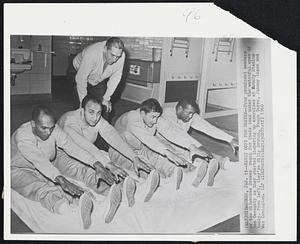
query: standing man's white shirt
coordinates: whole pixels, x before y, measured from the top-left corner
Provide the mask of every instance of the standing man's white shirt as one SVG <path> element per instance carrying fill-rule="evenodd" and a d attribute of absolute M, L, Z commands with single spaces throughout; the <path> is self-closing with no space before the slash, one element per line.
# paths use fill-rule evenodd
<path fill-rule="evenodd" d="M 89 83 L 94 86 L 95 86 L 104 80 L 109 78 L 107 85 L 107 89 L 103 97 L 104 100 L 109 101 L 111 97 L 119 83 L 121 79 L 124 64 L 125 60 L 125 53 L 123 50 L 121 57 L 114 63 L 105 67 L 104 66 L 105 61 L 103 55 L 105 48 L 106 41 L 95 43 L 87 47 L 80 53 L 75 57 L 73 61 L 73 65 L 77 72 L 75 78 L 77 85 L 77 90 L 80 102 L 81 103 L 83 99 L 87 94 L 87 83 Z"/>
<path fill-rule="evenodd" d="M 230 135 L 214 126 L 202 118 L 201 118 L 199 114 L 195 113 L 190 121 L 186 122 L 182 121 L 182 120 L 177 118 L 176 109 L 176 105 L 172 106 L 167 106 L 163 108 L 163 112 L 162 117 L 163 117 L 170 122 L 187 132 L 190 128 L 191 127 L 196 130 L 204 133 L 216 139 L 222 140 L 230 143 L 232 141 L 233 137 Z"/>

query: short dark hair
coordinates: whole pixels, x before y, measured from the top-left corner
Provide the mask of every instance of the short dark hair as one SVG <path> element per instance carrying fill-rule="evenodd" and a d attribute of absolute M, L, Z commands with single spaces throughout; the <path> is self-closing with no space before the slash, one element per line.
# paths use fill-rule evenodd
<path fill-rule="evenodd" d="M 120 38 L 116 37 L 112 37 L 110 38 L 106 41 L 106 45 L 107 49 L 111 50 L 113 48 L 111 47 L 116 47 L 116 48 L 124 50 L 124 44 Z"/>
<path fill-rule="evenodd" d="M 93 95 L 89 94 L 88 94 L 83 98 L 81 106 L 83 108 L 85 108 L 86 104 L 90 101 L 94 101 L 93 102 L 98 104 L 101 105 L 101 109 L 102 107 L 102 103 L 101 99 Z"/>
<path fill-rule="evenodd" d="M 153 112 L 157 112 L 161 114 L 162 114 L 163 109 L 162 108 L 160 104 L 156 99 L 152 98 L 151 98 L 149 99 L 148 99 L 142 102 L 142 104 L 140 106 L 140 111 L 144 111 L 146 113 Z"/>
<path fill-rule="evenodd" d="M 183 109 L 187 108 L 188 105 L 192 106 L 195 110 L 196 113 L 199 113 L 200 111 L 199 107 L 195 100 L 188 98 L 184 98 L 182 99 L 177 103 L 176 108 L 177 109 L 180 105 Z"/>
<path fill-rule="evenodd" d="M 39 104 L 41 105 L 38 105 L 33 108 L 32 115 L 32 120 L 36 122 L 38 121 L 39 116 L 43 113 L 49 116 L 54 120 L 55 120 L 54 114 L 52 110 L 47 106 L 43 104 Z"/>

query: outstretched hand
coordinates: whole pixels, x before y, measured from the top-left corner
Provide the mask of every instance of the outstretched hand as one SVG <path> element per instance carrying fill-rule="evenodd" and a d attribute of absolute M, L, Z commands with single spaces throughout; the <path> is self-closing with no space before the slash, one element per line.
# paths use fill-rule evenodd
<path fill-rule="evenodd" d="M 55 180 L 61 187 L 64 191 L 68 193 L 74 197 L 80 197 L 83 193 L 84 192 L 82 188 L 81 188 L 75 184 L 67 180 L 64 176 L 60 175 L 56 177 Z"/>
<path fill-rule="evenodd" d="M 140 172 L 139 172 L 140 170 L 144 171 L 149 174 L 150 173 L 152 169 L 151 165 L 146 163 L 145 161 L 149 161 L 145 158 L 141 158 L 141 160 L 139 157 L 135 157 L 133 160 L 133 164 L 134 170 L 137 176 L 140 177 Z"/>
<path fill-rule="evenodd" d="M 117 180 L 114 174 L 112 173 L 107 169 L 99 162 L 98 161 L 93 164 L 96 173 L 95 176 L 95 180 L 98 184 L 99 180 L 101 180 L 105 181 L 108 185 L 112 185 Z"/>
<path fill-rule="evenodd" d="M 124 170 L 121 168 L 117 166 L 112 162 L 111 162 L 109 163 L 108 163 L 107 167 L 110 171 L 111 172 L 113 173 L 117 180 L 117 182 L 119 182 L 123 179 L 125 179 L 128 175 L 128 173 Z"/>
<path fill-rule="evenodd" d="M 174 163 L 176 164 L 174 165 L 180 166 L 187 167 L 188 161 L 180 157 L 175 153 L 171 151 L 167 150 L 166 150 L 165 154 L 168 159 Z"/>

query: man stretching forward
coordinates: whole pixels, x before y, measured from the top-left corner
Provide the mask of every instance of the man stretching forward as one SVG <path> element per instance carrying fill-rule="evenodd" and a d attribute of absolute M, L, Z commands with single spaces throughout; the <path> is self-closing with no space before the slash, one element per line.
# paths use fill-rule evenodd
<path fill-rule="evenodd" d="M 228 142 L 234 151 L 235 151 L 238 145 L 237 139 L 228 134 L 212 125 L 208 122 L 200 117 L 199 113 L 198 115 L 199 110 L 198 106 L 195 101 L 191 100 L 186 97 L 178 102 L 175 106 L 165 106 L 163 110 L 163 117 L 170 122 L 179 128 L 181 128 L 184 132 L 188 132 L 190 128 L 200 131 L 214 138 Z M 224 163 L 224 159 L 217 155 L 213 154 L 213 159 L 209 160 L 211 165 L 209 173 L 208 186 L 212 186 L 214 182 L 214 178 L 220 166 L 219 164 Z M 195 180 L 193 184 L 194 186 L 198 186 L 201 182 L 206 174 L 208 167 L 208 162 L 204 160 L 200 160 L 200 163 L 198 172 L 198 176 Z M 200 149 L 207 152 L 210 156 L 212 156 L 201 144 Z"/>
<path fill-rule="evenodd" d="M 71 182 L 62 174 L 56 166 L 61 157 L 57 157 L 58 147 L 68 154 L 84 163 L 95 172 L 94 177 L 94 182 L 101 180 L 105 181 L 112 185 L 114 181 L 113 175 L 106 169 L 100 166 L 101 164 L 94 156 L 79 147 L 55 122 L 53 114 L 51 110 L 45 106 L 41 105 L 33 109 L 31 121 L 23 124 L 14 132 L 11 138 L 11 187 L 21 195 L 34 201 L 40 202 L 42 206 L 54 213 L 70 213 L 70 204 L 78 197 L 80 197 L 80 209 L 84 228 L 88 228 L 91 223 L 91 213 L 93 206 L 91 195 L 89 192 L 84 192 L 82 188 Z M 114 190 L 112 194 L 118 194 L 118 190 Z M 107 218 L 111 219 L 109 210 Z"/>
<path fill-rule="evenodd" d="M 208 156 L 204 153 L 197 149 L 196 145 L 200 145 L 198 141 L 192 139 L 188 136 L 183 131 L 161 117 L 162 112 L 162 108 L 156 99 L 151 98 L 144 101 L 137 110 L 133 110 L 123 114 L 119 118 L 116 122 L 115 127 L 124 139 L 141 159 L 148 162 L 153 167 L 159 171 L 162 177 L 173 177 L 173 182 L 176 189 L 178 189 L 182 180 L 183 174 L 182 167 L 186 167 L 188 163 L 187 160 L 180 157 L 176 154 L 176 150 L 172 146 L 165 143 L 157 136 L 159 134 L 174 144 L 178 145 L 185 148 L 194 154 L 198 154 Z M 109 151 L 110 158 L 119 165 L 126 167 L 131 167 L 130 163 L 127 158 L 117 152 L 114 148 L 110 148 Z"/>
<path fill-rule="evenodd" d="M 82 102 L 82 108 L 68 112 L 61 116 L 58 123 L 63 129 L 75 142 L 79 146 L 97 159 L 101 163 L 100 167 L 106 167 L 114 176 L 117 182 L 121 182 L 123 186 L 123 193 L 126 197 L 129 207 L 133 206 L 135 202 L 134 196 L 136 188 L 135 181 L 130 177 L 129 177 L 127 172 L 112 162 L 106 152 L 99 150 L 94 144 L 99 133 L 103 137 L 108 144 L 129 160 L 130 163 L 137 174 L 141 170 L 149 174 L 147 181 L 149 185 L 149 190 L 145 192 L 148 201 L 151 198 L 158 185 L 159 181 L 157 172 L 151 171 L 151 167 L 141 161 L 128 145 L 120 136 L 113 126 L 108 123 L 101 115 L 102 110 L 101 99 L 89 94 L 85 96 Z M 59 168 L 61 172 L 72 178 L 77 178 L 79 173 L 86 185 L 93 189 L 97 193 L 106 195 L 110 187 L 110 183 L 103 181 L 97 185 L 93 180 L 96 171 L 86 169 L 86 167 L 76 160 L 70 157 L 62 151 L 59 151 L 59 156 L 62 160 L 59 161 Z M 114 205 L 115 212 L 120 204 L 122 198 L 118 197 L 111 203 Z"/>

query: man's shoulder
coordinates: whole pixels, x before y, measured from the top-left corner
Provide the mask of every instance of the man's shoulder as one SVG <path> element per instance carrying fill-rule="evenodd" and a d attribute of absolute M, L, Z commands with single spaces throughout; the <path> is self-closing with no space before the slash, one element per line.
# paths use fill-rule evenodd
<path fill-rule="evenodd" d="M 117 119 L 116 124 L 123 123 L 126 121 L 126 123 L 130 123 L 137 120 L 137 119 L 139 115 L 138 111 L 136 110 L 130 110 L 132 111 L 128 111 L 124 113 Z"/>
<path fill-rule="evenodd" d="M 97 56 L 101 55 L 101 51 L 103 51 L 105 44 L 105 42 L 96 42 L 94 43 L 93 43 L 88 46 L 84 49 L 84 55 L 99 57 Z"/>
<path fill-rule="evenodd" d="M 101 41 L 103 42 L 97 42 L 93 43 L 86 47 L 89 48 L 104 48 L 106 41 Z"/>
<path fill-rule="evenodd" d="M 26 122 L 19 126 L 14 132 L 12 136 L 21 135 L 22 138 L 24 135 L 28 135 L 32 134 L 32 130 L 30 122 L 31 121 L 27 122 Z"/>
<path fill-rule="evenodd" d="M 130 119 L 136 119 L 140 118 L 140 113 L 138 109 L 134 110 L 132 110 L 127 112 L 127 117 Z"/>
<path fill-rule="evenodd" d="M 78 119 L 80 111 L 80 109 L 75 110 L 66 112 L 62 115 L 58 121 L 58 123 L 61 127 L 65 125 L 65 124 L 70 122 L 74 122 Z"/>

